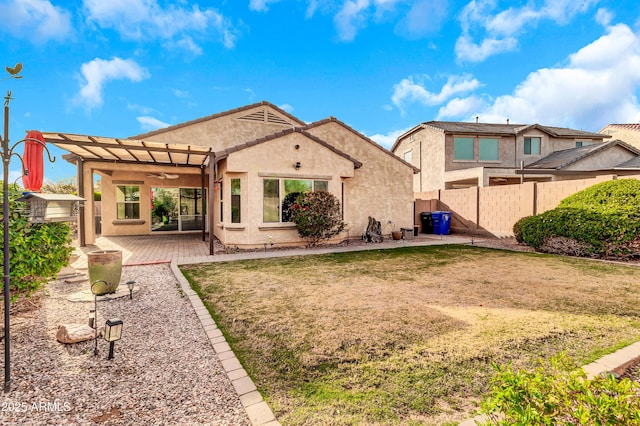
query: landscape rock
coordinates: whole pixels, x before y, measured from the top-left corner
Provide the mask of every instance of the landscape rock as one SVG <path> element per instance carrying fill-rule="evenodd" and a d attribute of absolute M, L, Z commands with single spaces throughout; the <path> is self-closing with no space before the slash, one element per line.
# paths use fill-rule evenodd
<path fill-rule="evenodd" d="M 56 337 L 59 343 L 67 344 L 71 344 L 93 339 L 95 338 L 95 330 L 86 324 L 64 324 L 58 326 Z M 98 330 L 98 336 L 102 336 L 102 330 Z"/>

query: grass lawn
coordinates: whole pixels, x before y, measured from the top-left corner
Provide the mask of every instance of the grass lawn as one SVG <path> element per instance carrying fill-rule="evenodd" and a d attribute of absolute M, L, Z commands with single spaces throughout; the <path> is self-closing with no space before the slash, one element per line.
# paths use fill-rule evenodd
<path fill-rule="evenodd" d="M 562 257 L 460 246 L 434 246 L 186 266 L 181 268 L 208 307 L 242 363 L 283 425 L 312 424 L 453 424 L 472 416 L 493 372 L 491 364 L 512 361 L 515 367 L 531 367 L 539 360 L 564 350 L 580 364 L 588 363 L 609 352 L 640 339 L 640 268 Z"/>

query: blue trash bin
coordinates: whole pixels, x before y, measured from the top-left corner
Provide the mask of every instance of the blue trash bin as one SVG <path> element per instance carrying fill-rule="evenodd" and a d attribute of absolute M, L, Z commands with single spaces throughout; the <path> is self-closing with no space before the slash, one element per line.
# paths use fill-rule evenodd
<path fill-rule="evenodd" d="M 450 233 L 450 229 L 452 214 L 452 212 L 448 211 L 444 211 L 440 213 L 442 213 L 442 217 L 441 221 L 440 230 L 441 235 L 447 235 Z"/>
<path fill-rule="evenodd" d="M 434 234 L 441 235 L 448 235 L 450 232 L 450 227 L 452 212 L 448 211 L 436 211 L 432 213 Z"/>
<path fill-rule="evenodd" d="M 439 211 L 432 211 L 431 214 L 433 226 L 433 234 L 437 235 L 441 234 L 442 218 L 442 216 L 443 212 Z"/>

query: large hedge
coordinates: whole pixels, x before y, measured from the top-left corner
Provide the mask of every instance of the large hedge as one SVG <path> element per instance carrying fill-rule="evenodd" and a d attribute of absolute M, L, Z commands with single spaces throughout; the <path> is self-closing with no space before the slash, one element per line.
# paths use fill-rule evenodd
<path fill-rule="evenodd" d="M 619 258 L 640 257 L 640 179 L 619 179 L 598 184 L 563 199 L 556 209 L 538 215 L 523 218 L 514 225 L 514 234 L 519 242 L 527 244 L 540 251 L 592 257 Z"/>
<path fill-rule="evenodd" d="M 43 285 L 58 273 L 62 267 L 68 263 L 72 251 L 70 227 L 68 223 L 56 223 L 34 224 L 28 222 L 25 203 L 14 201 L 22 195 L 15 187 L 9 190 L 9 260 L 11 284 L 10 289 L 14 300 L 20 295 L 28 296 Z M 0 242 L 0 264 L 4 269 L 4 248 Z M 0 219 L 0 235 L 3 235 L 3 223 Z"/>

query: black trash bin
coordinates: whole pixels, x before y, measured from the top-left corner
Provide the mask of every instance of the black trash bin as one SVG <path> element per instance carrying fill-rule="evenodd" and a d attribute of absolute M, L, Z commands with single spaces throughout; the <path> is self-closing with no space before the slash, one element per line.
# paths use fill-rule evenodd
<path fill-rule="evenodd" d="M 433 222 L 431 212 L 422 212 L 420 213 L 422 228 L 422 233 L 428 234 L 432 234 L 433 232 Z"/>

